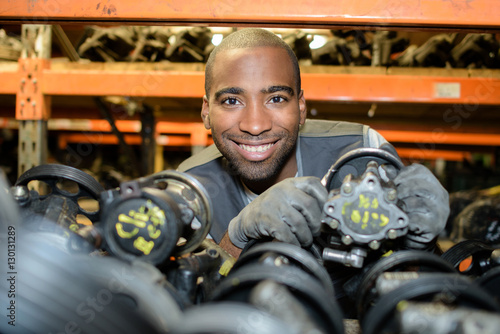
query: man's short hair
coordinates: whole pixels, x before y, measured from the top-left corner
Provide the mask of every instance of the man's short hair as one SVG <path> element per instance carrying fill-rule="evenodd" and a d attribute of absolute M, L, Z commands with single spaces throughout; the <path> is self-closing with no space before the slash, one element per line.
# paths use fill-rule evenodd
<path fill-rule="evenodd" d="M 208 99 L 209 93 L 212 82 L 212 76 L 213 66 L 217 54 L 224 51 L 242 48 L 263 47 L 275 47 L 283 49 L 287 52 L 292 63 L 296 83 L 297 95 L 298 95 L 301 89 L 301 85 L 300 70 L 297 58 L 290 46 L 277 35 L 267 30 L 258 28 L 248 28 L 239 30 L 225 37 L 219 45 L 214 48 L 207 61 L 205 69 L 205 92 Z"/>

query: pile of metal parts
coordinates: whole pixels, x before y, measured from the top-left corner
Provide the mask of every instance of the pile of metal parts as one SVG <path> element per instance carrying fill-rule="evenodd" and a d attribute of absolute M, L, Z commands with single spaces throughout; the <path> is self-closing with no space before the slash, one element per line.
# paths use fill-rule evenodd
<path fill-rule="evenodd" d="M 445 233 L 447 237 L 456 242 L 473 239 L 479 240 L 491 246 L 500 246 L 500 186 L 490 188 L 481 190 L 476 190 L 460 191 L 450 194 L 450 212 Z"/>
<path fill-rule="evenodd" d="M 475 68 L 500 68 L 500 43 L 494 34 L 484 34 L 474 33 L 468 34 L 461 38 L 456 34 L 439 34 L 432 37 L 421 45 L 410 44 L 409 38 L 398 37 L 396 31 L 378 31 L 374 32 L 356 30 L 352 31 L 332 30 L 330 39 L 321 47 L 316 49 L 311 49 L 309 44 L 312 40 L 312 36 L 300 31 L 282 37 L 296 53 L 299 59 L 310 59 L 312 64 L 331 65 L 372 66 L 430 67 Z"/>
<path fill-rule="evenodd" d="M 89 175 L 75 168 L 59 165 L 38 166 L 25 172 L 9 190 L 0 192 L 0 222 L 2 230 L 15 230 L 16 239 L 13 284 L 3 280 L 0 284 L 1 289 L 16 288 L 17 328 L 21 332 L 62 332 L 72 330 L 95 333 L 124 332 L 196 334 L 234 333 L 282 333 L 313 334 L 346 333 L 348 321 L 357 321 L 361 333 L 449 333 L 453 332 L 470 333 L 496 333 L 500 322 L 500 249 L 478 241 L 460 242 L 443 254 L 404 249 L 402 241 L 408 231 L 408 218 L 399 205 L 393 177 L 402 164 L 390 150 L 364 148 L 349 152 L 332 165 L 322 182 L 329 191 L 329 197 L 323 209 L 322 232 L 308 249 L 266 240 L 251 240 L 236 260 L 207 238 L 212 219 L 212 206 L 206 189 L 190 175 L 174 171 L 165 171 L 122 183 L 117 188 L 105 189 Z M 0 332 L 11 332 L 7 324 L 0 324 Z M 34 183 L 38 184 L 36 189 L 29 189 Z M 3 180 L 2 188 L 9 188 Z"/>
<path fill-rule="evenodd" d="M 166 60 L 174 62 L 205 62 L 214 46 L 211 42 L 212 36 L 211 29 L 199 27 L 186 29 L 174 34 L 169 28 L 156 26 L 140 27 L 125 26 L 109 28 L 93 27 L 87 27 L 77 46 L 77 50 L 80 56 L 94 61 L 115 62 L 119 61 L 140 62 L 156 62 Z"/>
<path fill-rule="evenodd" d="M 16 61 L 20 58 L 23 47 L 22 43 L 19 37 L 9 36 L 4 29 L 0 29 L 0 60 Z"/>
<path fill-rule="evenodd" d="M 319 48 L 311 49 L 310 44 L 314 36 L 301 30 L 282 35 L 283 40 L 293 49 L 298 59 L 319 65 L 384 66 L 476 68 L 500 68 L 500 44 L 494 34 L 480 33 L 472 33 L 464 35 L 454 34 L 436 34 L 421 45 L 411 44 L 409 38 L 398 36 L 396 31 L 331 30 L 327 42 Z M 76 47 L 80 56 L 95 61 L 104 61 L 108 62 L 127 61 L 157 62 L 167 60 L 173 62 L 205 62 L 214 47 L 211 40 L 213 35 L 210 29 L 205 27 L 187 28 L 176 33 L 172 32 L 170 28 L 157 26 L 141 27 L 126 26 L 109 28 L 95 27 L 87 27 Z"/>

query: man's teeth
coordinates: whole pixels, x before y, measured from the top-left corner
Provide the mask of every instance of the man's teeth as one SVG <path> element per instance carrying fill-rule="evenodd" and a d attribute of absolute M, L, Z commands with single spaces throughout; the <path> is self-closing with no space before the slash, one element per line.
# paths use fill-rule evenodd
<path fill-rule="evenodd" d="M 246 151 L 251 152 L 264 152 L 268 150 L 273 145 L 271 142 L 270 144 L 262 145 L 248 145 L 240 144 L 239 146 Z"/>

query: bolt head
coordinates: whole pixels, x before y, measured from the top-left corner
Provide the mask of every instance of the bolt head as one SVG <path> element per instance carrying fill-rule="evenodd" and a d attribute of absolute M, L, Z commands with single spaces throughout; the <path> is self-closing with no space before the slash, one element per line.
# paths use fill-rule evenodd
<path fill-rule="evenodd" d="M 387 194 L 387 198 L 389 201 L 393 201 L 396 200 L 397 196 L 397 191 L 395 189 L 391 189 Z"/>
<path fill-rule="evenodd" d="M 344 192 L 348 194 L 352 192 L 353 188 L 352 190 L 352 185 L 350 183 L 347 183 L 343 184 L 342 188 Z"/>
<path fill-rule="evenodd" d="M 353 243 L 353 241 L 352 237 L 348 235 L 344 235 L 342 238 L 342 241 L 345 245 L 349 245 Z"/>
<path fill-rule="evenodd" d="M 394 229 L 390 229 L 387 233 L 388 238 L 391 239 L 396 239 L 397 237 L 397 231 Z"/>
<path fill-rule="evenodd" d="M 13 186 L 12 193 L 14 197 L 17 201 L 26 201 L 29 197 L 29 191 L 27 187 L 23 185 L 19 185 L 14 187 Z"/>
<path fill-rule="evenodd" d="M 329 227 L 333 229 L 337 229 L 339 226 L 339 221 L 336 219 L 331 219 L 328 223 Z"/>
<path fill-rule="evenodd" d="M 368 246 L 373 250 L 376 250 L 380 248 L 380 242 L 376 240 L 374 240 L 370 242 Z"/>
<path fill-rule="evenodd" d="M 490 257 L 491 261 L 497 265 L 500 265 L 500 249 L 495 249 L 492 253 Z"/>
<path fill-rule="evenodd" d="M 277 256 L 274 261 L 274 265 L 277 267 L 279 267 L 283 265 L 288 265 L 289 263 L 289 259 L 283 256 Z"/>

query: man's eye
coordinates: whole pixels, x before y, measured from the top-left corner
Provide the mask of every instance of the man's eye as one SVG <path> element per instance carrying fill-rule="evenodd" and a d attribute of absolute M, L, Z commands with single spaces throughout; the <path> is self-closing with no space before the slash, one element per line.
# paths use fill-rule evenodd
<path fill-rule="evenodd" d="M 222 101 L 222 104 L 234 105 L 239 104 L 239 101 L 237 99 L 233 98 L 227 98 Z"/>
<path fill-rule="evenodd" d="M 270 102 L 273 103 L 279 103 L 287 101 L 287 99 L 281 96 L 275 96 L 271 98 Z"/>

